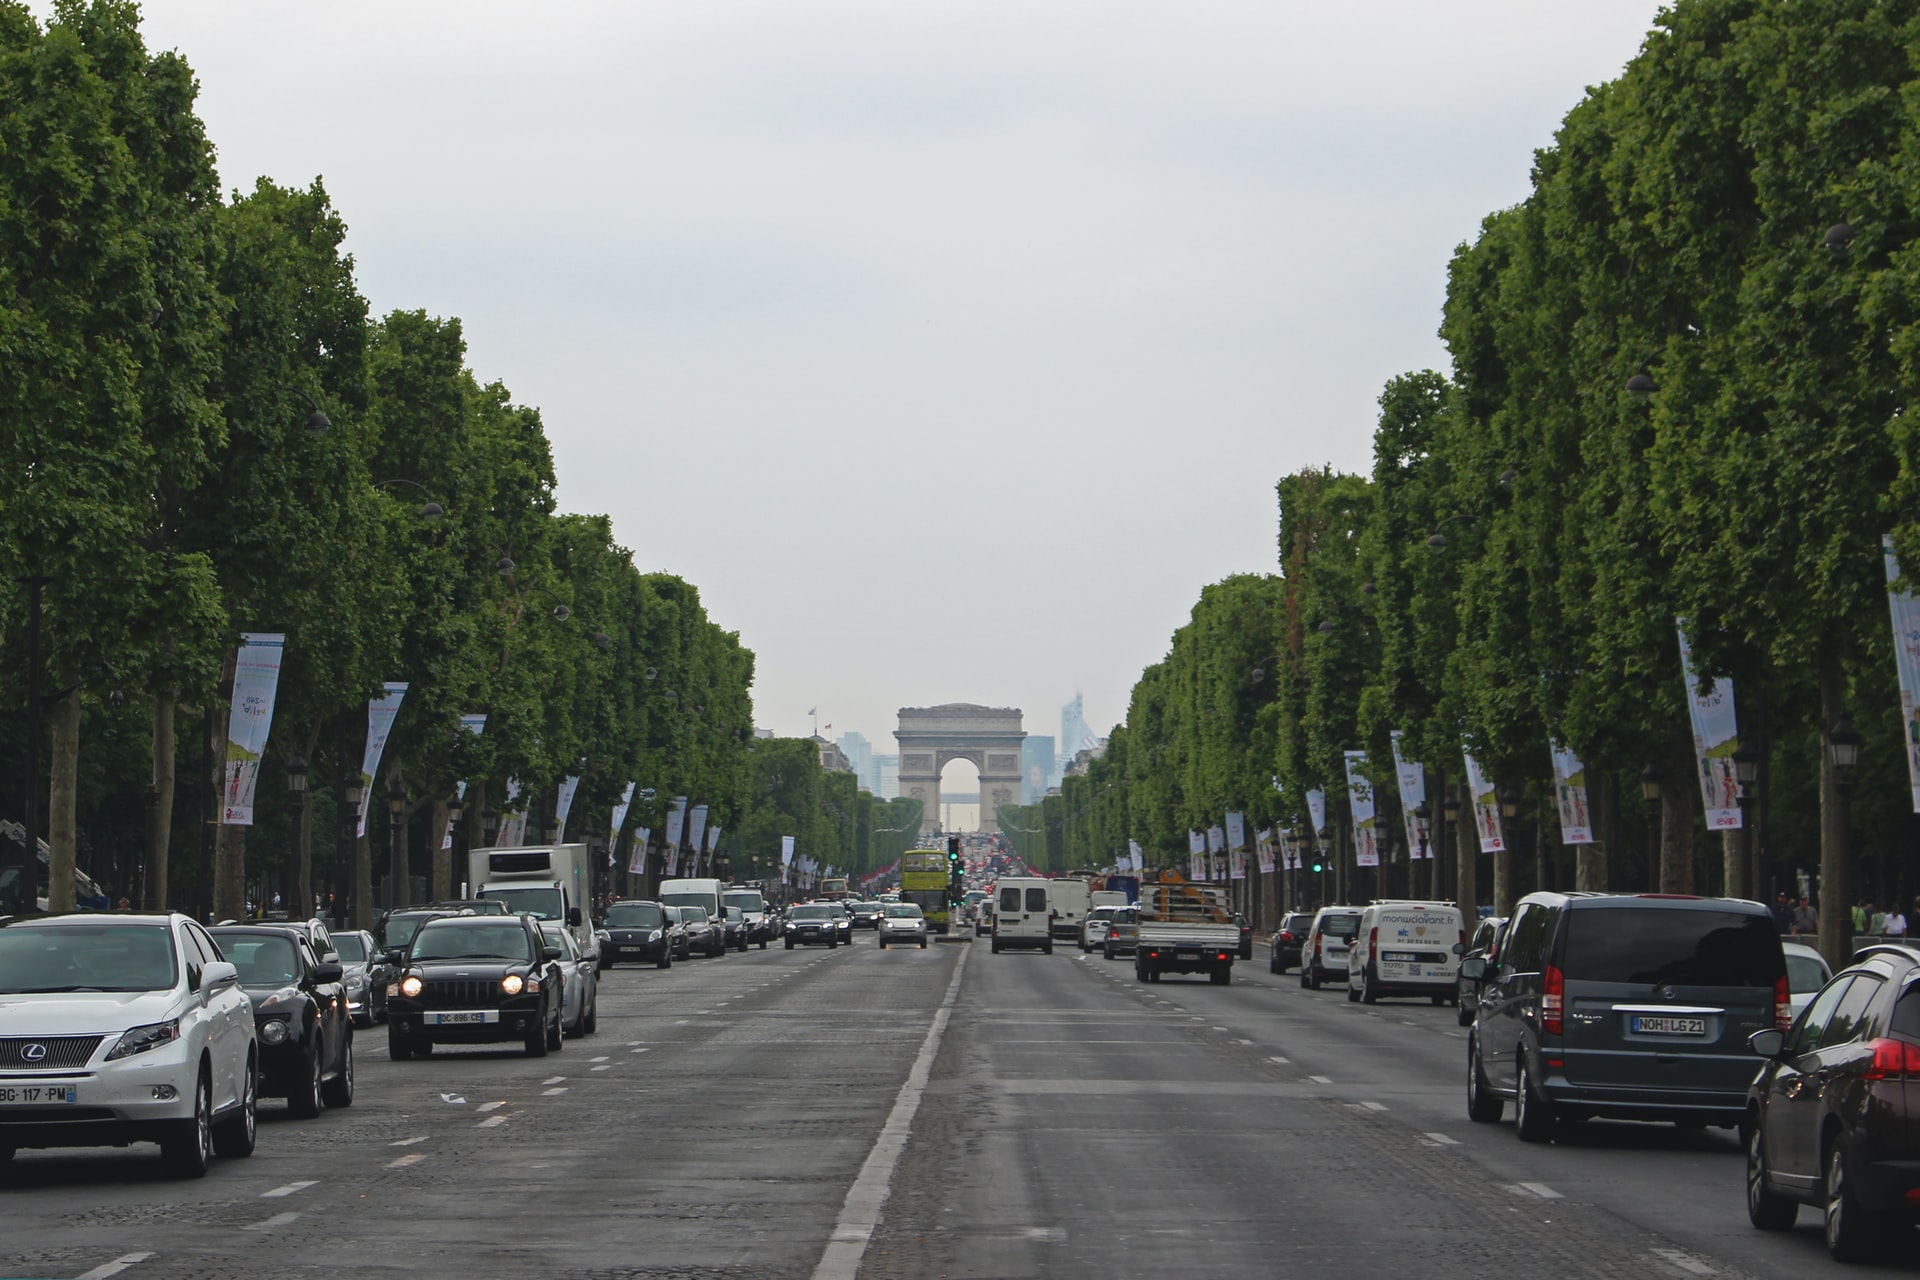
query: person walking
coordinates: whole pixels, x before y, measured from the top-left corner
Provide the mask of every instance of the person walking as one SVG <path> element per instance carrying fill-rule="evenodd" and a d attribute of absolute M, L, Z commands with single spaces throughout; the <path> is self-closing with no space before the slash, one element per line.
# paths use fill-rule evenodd
<path fill-rule="evenodd" d="M 1856 936 L 1865 934 L 1869 923 L 1868 910 L 1870 904 L 1866 898 L 1861 898 L 1857 904 L 1851 909 L 1852 929 Z"/>
<path fill-rule="evenodd" d="M 1881 936 L 1889 938 L 1904 938 L 1908 930 L 1908 921 L 1896 904 L 1884 917 L 1881 930 Z"/>
<path fill-rule="evenodd" d="M 1777 895 L 1776 901 L 1771 910 L 1779 934 L 1786 935 L 1793 931 L 1794 921 L 1793 904 L 1784 891 Z"/>

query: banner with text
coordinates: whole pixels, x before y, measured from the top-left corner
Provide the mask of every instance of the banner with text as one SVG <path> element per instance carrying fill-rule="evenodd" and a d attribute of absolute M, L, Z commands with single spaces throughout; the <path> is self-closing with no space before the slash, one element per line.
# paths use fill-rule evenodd
<path fill-rule="evenodd" d="M 1497 791 L 1494 783 L 1486 778 L 1471 753 L 1465 753 L 1464 758 L 1467 781 L 1481 853 L 1505 851 Z"/>
<path fill-rule="evenodd" d="M 1306 794 L 1315 845 L 1319 847 L 1321 835 L 1327 828 L 1326 797 L 1323 789 L 1310 789 Z"/>
<path fill-rule="evenodd" d="M 565 778 L 559 788 L 555 813 L 555 844 L 564 843 L 565 829 L 580 780 L 580 776 L 576 775 Z"/>
<path fill-rule="evenodd" d="M 228 730 L 228 749 L 221 823 L 231 825 L 252 825 L 259 769 L 269 735 L 285 643 L 285 633 L 244 633 L 237 655 Z"/>
<path fill-rule="evenodd" d="M 639 875 L 645 874 L 645 862 L 652 829 L 645 827 L 638 827 L 634 832 L 631 843 L 629 860 L 627 869 L 630 874 Z"/>
<path fill-rule="evenodd" d="M 1364 774 L 1369 761 L 1365 751 L 1350 750 L 1343 753 L 1354 833 L 1353 837 L 1357 863 L 1361 866 L 1379 866 L 1379 855 L 1376 826 L 1376 807 L 1371 783 Z"/>
<path fill-rule="evenodd" d="M 365 838 L 367 828 L 367 815 L 372 793 L 372 785 L 399 709 L 408 687 L 407 683 L 385 683 L 383 696 L 368 701 L 368 731 L 361 773 L 362 791 L 357 819 L 356 838 Z"/>
<path fill-rule="evenodd" d="M 1568 747 L 1549 741 L 1558 804 L 1562 843 L 1570 845 L 1594 843 L 1594 837 L 1583 764 Z"/>
<path fill-rule="evenodd" d="M 1904 587 L 1888 592 L 1893 631 L 1895 656 L 1902 715 L 1904 749 L 1907 760 L 1914 811 L 1920 814 L 1920 601 L 1909 588 Z M 1900 568 L 1893 550 L 1891 538 L 1883 536 L 1883 555 L 1889 587 L 1900 579 Z"/>
<path fill-rule="evenodd" d="M 1402 731 L 1393 730 L 1390 737 L 1410 859 L 1415 860 L 1432 856 L 1431 839 L 1427 818 L 1421 816 L 1415 811 L 1426 802 L 1424 766 L 1404 759 L 1401 749 Z"/>
<path fill-rule="evenodd" d="M 1707 828 L 1711 831 L 1737 829 L 1742 825 L 1738 803 L 1739 791 L 1732 758 L 1739 746 L 1734 690 L 1731 679 L 1717 678 L 1706 695 L 1700 694 L 1684 624 L 1677 624 L 1683 675 Z"/>

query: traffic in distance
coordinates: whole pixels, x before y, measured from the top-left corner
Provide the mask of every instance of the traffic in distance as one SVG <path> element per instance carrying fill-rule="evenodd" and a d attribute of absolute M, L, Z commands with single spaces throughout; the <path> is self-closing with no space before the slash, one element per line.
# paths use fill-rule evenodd
<path fill-rule="evenodd" d="M 0 1154 L 17 1194 L 35 1185 L 34 1165 L 81 1146 L 117 1149 L 189 1180 L 264 1150 L 263 1099 L 307 1122 L 369 1101 L 356 1052 L 430 1071 L 482 1053 L 544 1058 L 596 1040 L 608 999 L 647 998 L 646 971 L 745 953 L 872 944 L 875 951 L 987 941 L 986 955 L 1076 953 L 1123 984 L 1156 991 L 1184 982 L 1189 1004 L 1264 949 L 1265 976 L 1369 1010 L 1400 1001 L 1442 1010 L 1458 1046 L 1456 1108 L 1472 1126 L 1507 1125 L 1520 1144 L 1553 1146 L 1571 1164 L 1595 1153 L 1581 1132 L 1613 1122 L 1731 1136 L 1740 1155 L 1701 1196 L 1739 1197 L 1752 1230 L 1774 1236 L 1810 1219 L 1831 1258 L 1848 1263 L 1911 1255 L 1920 1190 L 1920 1066 L 1920 945 L 1870 942 L 1836 976 L 1812 949 L 1783 940 L 1772 912 L 1757 902 L 1666 894 L 1529 893 L 1508 917 L 1469 915 L 1450 902 L 1387 900 L 1287 912 L 1257 939 L 1226 885 L 1189 882 L 1176 874 L 1040 876 L 992 841 L 955 839 L 911 853 L 871 884 L 791 885 L 663 878 L 643 897 L 590 902 L 581 845 L 474 850 L 464 898 L 386 912 L 371 931 L 335 930 L 322 920 L 196 921 L 180 914 L 52 913 L 0 919 Z M 377 1089 L 412 1089 L 418 1076 L 385 1074 Z M 1302 1005 L 1280 1004 L 1287 1018 L 1319 1017 Z M 1264 981 L 1256 995 L 1268 1002 L 1287 988 Z M 1424 1036 L 1437 1024 L 1402 1020 Z"/>

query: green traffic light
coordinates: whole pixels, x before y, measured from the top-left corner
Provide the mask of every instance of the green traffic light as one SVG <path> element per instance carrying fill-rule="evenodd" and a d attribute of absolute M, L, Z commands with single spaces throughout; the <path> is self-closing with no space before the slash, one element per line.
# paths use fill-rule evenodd
<path fill-rule="evenodd" d="M 1312 866 L 1313 872 L 1318 873 L 1322 872 L 1323 869 L 1322 864 L 1317 863 Z"/>

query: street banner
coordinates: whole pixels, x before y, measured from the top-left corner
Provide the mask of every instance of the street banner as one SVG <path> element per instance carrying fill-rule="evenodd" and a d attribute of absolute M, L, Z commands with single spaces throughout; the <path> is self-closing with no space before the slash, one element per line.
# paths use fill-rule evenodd
<path fill-rule="evenodd" d="M 626 785 L 620 799 L 613 808 L 610 826 L 609 848 L 612 848 L 618 841 L 638 783 L 630 780 Z"/>
<path fill-rule="evenodd" d="M 665 839 L 666 853 L 666 875 L 679 876 L 681 839 L 686 816 L 687 798 L 683 796 L 672 799 L 666 821 Z"/>
<path fill-rule="evenodd" d="M 1326 798 L 1324 789 L 1310 789 L 1306 794 L 1316 847 L 1320 844 L 1320 834 L 1327 829 Z"/>
<path fill-rule="evenodd" d="M 284 650 L 285 633 L 246 633 L 237 654 L 228 731 L 228 740 L 222 824 L 252 826 L 259 767 L 269 735 Z"/>
<path fill-rule="evenodd" d="M 1904 750 L 1907 760 L 1914 811 L 1920 814 L 1920 602 L 1909 588 L 1888 591 L 1894 637 L 1894 651 L 1901 702 Z M 1893 550 L 1891 538 L 1883 535 L 1883 553 L 1887 581 L 1890 586 L 1900 579 L 1900 568 Z"/>
<path fill-rule="evenodd" d="M 1354 829 L 1354 845 L 1358 866 L 1379 866 L 1379 859 L 1375 814 L 1376 806 L 1371 783 L 1365 776 L 1368 760 L 1366 751 L 1344 751 L 1345 770 Z"/>
<path fill-rule="evenodd" d="M 1239 849 L 1231 849 L 1228 854 L 1229 866 L 1229 875 L 1232 880 L 1245 880 L 1247 871 L 1246 856 L 1244 851 Z"/>
<path fill-rule="evenodd" d="M 1189 828 L 1189 879 L 1196 881 L 1204 880 L 1205 876 L 1202 865 L 1206 847 L 1204 834 Z"/>
<path fill-rule="evenodd" d="M 1426 803 L 1424 766 L 1419 763 L 1405 760 L 1401 751 L 1402 730 L 1389 733 L 1408 844 L 1409 860 L 1433 856 L 1428 820 L 1419 816 L 1415 810 Z"/>
<path fill-rule="evenodd" d="M 526 820 L 525 809 L 516 810 L 514 807 L 523 789 L 518 779 L 509 777 L 506 786 L 506 800 L 502 807 L 501 824 L 494 841 L 498 847 L 516 847 L 521 844 Z"/>
<path fill-rule="evenodd" d="M 1256 853 L 1259 869 L 1262 874 L 1271 874 L 1275 869 L 1275 862 L 1272 831 L 1267 828 L 1261 828 L 1256 835 Z"/>
<path fill-rule="evenodd" d="M 1505 851 L 1497 791 L 1494 783 L 1486 778 L 1471 753 L 1464 753 L 1465 771 L 1481 852 L 1488 853 Z"/>
<path fill-rule="evenodd" d="M 468 713 L 460 715 L 460 728 L 478 737 L 483 733 L 487 719 L 487 713 Z M 449 822 L 441 844 L 441 849 L 451 849 L 453 845 L 453 824 Z M 457 796 L 463 803 L 469 783 L 463 780 L 456 783 Z"/>
<path fill-rule="evenodd" d="M 1226 838 L 1226 848 L 1233 850 L 1244 850 L 1246 843 L 1244 813 L 1228 812 L 1225 816 Z"/>
<path fill-rule="evenodd" d="M 1138 873 L 1143 869 L 1143 853 L 1137 841 L 1129 839 L 1129 867 L 1133 872 Z"/>
<path fill-rule="evenodd" d="M 1554 773 L 1560 820 L 1562 842 L 1566 845 L 1595 843 L 1583 764 L 1569 747 L 1549 741 L 1549 745 Z"/>
<path fill-rule="evenodd" d="M 1287 870 L 1297 870 L 1303 866 L 1303 858 L 1297 839 L 1297 833 L 1289 828 L 1276 828 L 1276 839 L 1280 854 L 1281 867 Z"/>
<path fill-rule="evenodd" d="M 1711 831 L 1737 829 L 1742 825 L 1738 803 L 1739 789 L 1732 759 L 1739 746 L 1734 690 L 1731 679 L 1717 677 L 1708 693 L 1701 696 L 1692 663 L 1690 644 L 1683 624 L 1676 622 L 1684 681 L 1707 828 Z"/>
<path fill-rule="evenodd" d="M 1214 881 L 1226 880 L 1225 857 L 1225 832 L 1219 825 L 1209 826 L 1206 836 L 1208 853 L 1207 866 L 1207 879 Z"/>
<path fill-rule="evenodd" d="M 645 873 L 645 864 L 651 833 L 651 828 L 641 827 L 635 830 L 630 847 L 630 855 L 627 869 L 630 874 L 640 875 Z"/>
<path fill-rule="evenodd" d="M 554 841 L 555 845 L 564 843 L 565 828 L 580 780 L 579 774 L 564 779 L 559 789 L 555 813 L 555 833 Z"/>
<path fill-rule="evenodd" d="M 694 876 L 700 874 L 703 841 L 708 818 L 708 805 L 703 804 L 693 807 L 689 815 L 688 848 L 691 855 L 689 861 Z"/>
<path fill-rule="evenodd" d="M 784 868 L 792 863 L 795 851 L 795 836 L 782 836 L 781 841 L 781 863 Z"/>
<path fill-rule="evenodd" d="M 394 722 L 408 686 L 405 682 L 384 684 L 384 695 L 368 701 L 368 731 L 361 775 L 362 790 L 357 821 L 356 838 L 364 838 L 366 834 L 368 806 L 372 795 L 372 785 Z"/>

